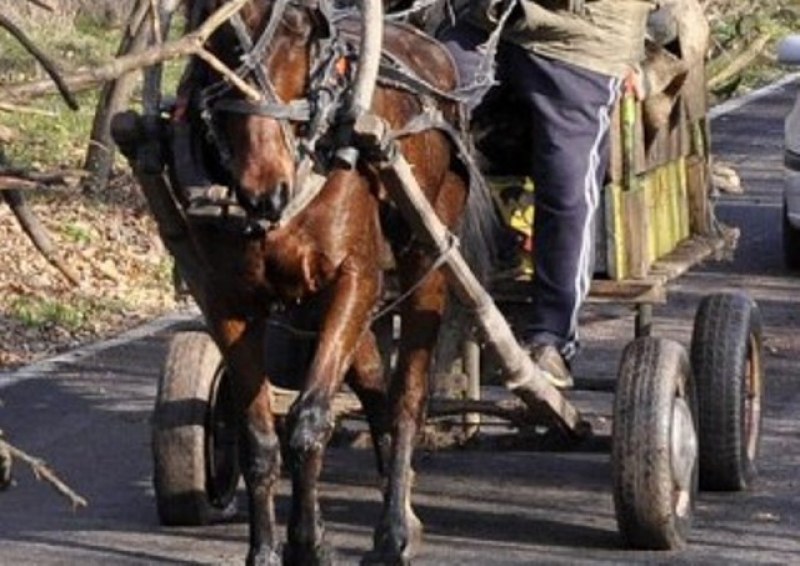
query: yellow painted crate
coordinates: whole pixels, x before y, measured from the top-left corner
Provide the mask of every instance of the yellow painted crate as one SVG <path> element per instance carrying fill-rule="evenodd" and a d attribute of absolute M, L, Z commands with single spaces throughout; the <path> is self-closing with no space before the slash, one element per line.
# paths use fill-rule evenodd
<path fill-rule="evenodd" d="M 645 144 L 640 105 L 630 97 L 624 97 L 614 115 L 611 145 L 612 156 L 608 182 L 603 195 L 603 209 L 598 212 L 599 222 L 597 251 L 599 270 L 598 275 L 614 280 L 646 278 L 653 263 L 670 252 L 692 235 L 706 233 L 709 229 L 707 137 L 705 119 L 690 121 L 683 105 L 678 101 L 669 127 Z M 530 253 L 533 219 L 533 183 L 528 179 L 516 177 L 491 178 L 494 198 L 508 225 L 520 235 L 519 276 L 530 276 L 533 268 Z"/>
<path fill-rule="evenodd" d="M 614 119 L 615 129 L 612 133 L 612 160 L 609 184 L 605 190 L 604 211 L 606 275 L 614 280 L 646 278 L 654 261 L 672 252 L 681 242 L 693 235 L 707 233 L 709 229 L 707 127 L 704 117 L 693 120 L 682 100 L 676 102 L 669 124 L 646 141 L 641 116 L 641 105 L 627 95 L 620 103 Z"/>

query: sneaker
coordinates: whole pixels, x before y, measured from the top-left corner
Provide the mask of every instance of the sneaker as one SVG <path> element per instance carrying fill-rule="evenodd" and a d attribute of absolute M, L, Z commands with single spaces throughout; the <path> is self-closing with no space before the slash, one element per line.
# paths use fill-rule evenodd
<path fill-rule="evenodd" d="M 541 344 L 531 346 L 527 348 L 533 362 L 538 365 L 552 385 L 559 389 L 570 389 L 573 385 L 573 379 L 568 364 L 555 346 L 548 344 Z"/>

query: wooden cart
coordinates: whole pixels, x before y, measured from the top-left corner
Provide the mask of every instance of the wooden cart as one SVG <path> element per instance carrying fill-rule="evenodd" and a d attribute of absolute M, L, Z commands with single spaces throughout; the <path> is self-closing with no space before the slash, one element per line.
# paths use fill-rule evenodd
<path fill-rule="evenodd" d="M 644 144 L 640 108 L 631 98 L 624 99 L 617 113 L 612 173 L 604 195 L 605 209 L 598 252 L 601 267 L 592 287 L 591 300 L 636 307 L 635 339 L 623 351 L 613 411 L 612 456 L 614 493 L 619 527 L 630 546 L 646 548 L 675 548 L 685 544 L 698 484 L 710 489 L 744 489 L 752 479 L 758 443 L 763 380 L 759 310 L 746 295 L 722 294 L 704 298 L 697 312 L 690 353 L 679 343 L 651 336 L 652 305 L 666 300 L 666 284 L 696 263 L 723 250 L 729 243 L 714 221 L 709 190 L 709 152 L 703 69 L 698 69 L 675 107 L 668 127 Z M 573 442 L 591 435 L 591 428 L 565 395 L 550 386 L 517 343 L 500 309 L 527 301 L 519 280 L 499 284 L 490 295 L 477 281 L 458 252 L 448 251 L 448 234 L 428 205 L 401 155 L 385 171 L 399 188 L 391 195 L 418 236 L 448 255 L 444 267 L 455 294 L 473 315 L 480 339 L 469 335 L 449 341 L 461 354 L 458 387 L 446 387 L 450 397 L 432 399 L 430 415 L 466 414 L 467 432 L 476 432 L 480 413 L 504 416 L 512 423 L 529 423 L 558 431 Z M 239 476 L 236 440 L 225 391 L 226 370 L 217 349 L 200 327 L 176 334 L 160 380 L 154 419 L 153 442 L 156 494 L 161 520 L 167 524 L 199 524 L 230 511 Z M 132 165 L 158 223 L 162 239 L 187 278 L 204 278 L 203 266 L 196 261 L 180 201 L 161 157 L 158 69 L 151 69 L 144 116 L 116 136 L 122 144 L 128 143 Z M 487 351 L 500 367 L 505 385 L 518 400 L 481 400 L 481 358 Z M 376 153 L 386 149 L 382 122 L 367 114 L 355 124 L 361 143 L 372 144 Z M 388 359 L 394 328 L 389 316 L 383 321 Z M 358 408 L 348 396 L 341 397 L 341 412 L 351 414 Z M 303 359 L 301 342 L 293 342 L 285 350 Z M 288 407 L 293 393 L 283 391 L 276 403 Z M 286 368 L 298 367 L 292 359 Z"/>

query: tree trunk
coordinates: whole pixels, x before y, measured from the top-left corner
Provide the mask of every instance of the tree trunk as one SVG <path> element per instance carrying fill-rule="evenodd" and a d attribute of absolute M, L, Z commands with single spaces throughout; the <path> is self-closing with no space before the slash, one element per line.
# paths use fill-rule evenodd
<path fill-rule="evenodd" d="M 137 79 L 137 73 L 130 72 L 103 86 L 96 109 L 92 130 L 83 168 L 90 174 L 84 186 L 85 191 L 96 193 L 102 192 L 107 186 L 112 170 L 115 154 L 115 146 L 110 133 L 111 118 L 117 113 L 127 108 Z M 132 10 L 127 29 L 118 50 L 118 56 L 137 53 L 143 50 L 147 44 L 152 24 L 148 15 L 150 0 L 137 0 Z"/>

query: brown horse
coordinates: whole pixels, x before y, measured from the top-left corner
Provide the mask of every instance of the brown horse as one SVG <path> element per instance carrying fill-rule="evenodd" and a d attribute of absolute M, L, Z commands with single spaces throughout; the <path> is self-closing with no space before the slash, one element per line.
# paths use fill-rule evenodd
<path fill-rule="evenodd" d="M 241 230 L 205 221 L 193 224 L 194 236 L 210 262 L 212 273 L 206 307 L 207 323 L 232 373 L 232 388 L 244 431 L 243 466 L 250 506 L 249 564 L 277 564 L 281 561 L 272 500 L 282 454 L 272 412 L 270 386 L 282 376 L 267 375 L 265 352 L 265 321 L 275 304 L 321 304 L 315 354 L 299 387 L 302 391 L 287 417 L 284 452 L 291 475 L 293 492 L 284 557 L 289 564 L 330 563 L 317 496 L 317 484 L 323 461 L 323 454 L 333 428 L 332 399 L 345 381 L 358 395 L 368 418 L 381 471 L 387 478 L 382 515 L 374 536 L 374 549 L 364 560 L 379 563 L 406 563 L 420 538 L 421 525 L 411 508 L 412 453 L 424 420 L 432 354 L 448 296 L 445 276 L 432 266 L 434 260 L 408 229 L 387 197 L 377 169 L 365 158 L 344 165 L 336 150 L 347 122 L 331 112 L 310 150 L 308 142 L 321 111 L 319 90 L 331 81 L 313 82 L 320 68 L 329 68 L 327 78 L 342 85 L 352 70 L 352 50 L 330 56 L 334 26 L 354 43 L 355 20 L 332 20 L 313 3 L 254 1 L 243 8 L 240 21 L 226 24 L 210 39 L 209 49 L 231 68 L 240 68 L 243 55 L 249 54 L 250 66 L 241 74 L 253 87 L 264 90 L 268 104 L 248 102 L 235 90 L 223 88 L 205 100 L 222 178 L 231 186 L 248 217 Z M 396 85 L 378 86 L 371 110 L 400 133 L 397 145 L 413 167 L 417 179 L 442 221 L 454 230 L 468 207 L 475 216 L 491 217 L 493 212 L 468 203 L 489 203 L 468 197 L 465 168 L 455 157 L 454 141 L 440 129 L 407 127 L 426 105 L 437 107 L 451 122 L 459 115 L 456 102 L 437 93 L 450 91 L 457 85 L 452 61 L 443 49 L 408 26 L 394 25 L 386 28 L 384 46 L 393 58 L 433 88 L 421 96 Z M 396 370 L 387 386 L 371 322 L 383 292 L 385 244 L 389 240 L 401 288 L 411 292 L 400 305 L 402 333 Z M 307 205 L 287 218 L 283 216 L 299 190 L 300 163 L 307 155 L 324 174 L 324 184 Z M 205 84 L 192 86 L 212 93 L 220 77 L 208 69 Z M 208 0 L 204 8 L 214 10 L 223 0 Z"/>

